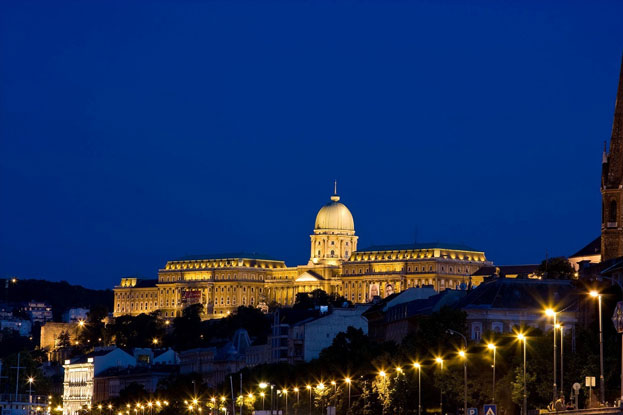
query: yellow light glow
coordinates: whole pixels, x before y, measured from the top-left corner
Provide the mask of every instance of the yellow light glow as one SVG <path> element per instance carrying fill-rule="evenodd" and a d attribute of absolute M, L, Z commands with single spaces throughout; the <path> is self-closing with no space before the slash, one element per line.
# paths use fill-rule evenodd
<path fill-rule="evenodd" d="M 345 382 L 347 383 L 351 383 L 351 379 L 347 377 L 346 379 L 345 377 Z"/>
<path fill-rule="evenodd" d="M 259 385 L 259 386 L 261 389 L 265 389 L 268 386 L 267 383 L 263 382 L 262 381 Z"/>
<path fill-rule="evenodd" d="M 311 385 L 306 385 L 306 388 L 309 390 L 312 388 Z"/>
<path fill-rule="evenodd" d="M 386 376 L 386 372 L 384 371 L 380 371 L 379 374 L 379 376 L 384 377 Z"/>
<path fill-rule="evenodd" d="M 466 354 L 464 350 L 460 350 L 459 353 L 458 353 L 461 358 L 465 358 L 466 356 Z"/>
<path fill-rule="evenodd" d="M 441 364 L 443 363 L 443 359 L 440 357 L 436 357 L 435 360 L 436 363 Z"/>
<path fill-rule="evenodd" d="M 293 391 L 298 393 L 299 392 L 299 388 L 297 387 L 296 386 L 293 390 Z"/>
<path fill-rule="evenodd" d="M 518 333 L 517 335 L 517 339 L 521 341 L 524 341 L 525 339 L 525 335 L 522 333 Z"/>
<path fill-rule="evenodd" d="M 598 297 L 599 295 L 599 293 L 595 290 L 591 290 L 590 292 L 590 296 L 594 298 Z"/>
<path fill-rule="evenodd" d="M 545 310 L 545 314 L 550 317 L 554 317 L 556 314 L 556 313 L 552 308 L 548 308 Z"/>
<path fill-rule="evenodd" d="M 493 350 L 497 349 L 496 348 L 495 344 L 491 343 L 488 343 L 487 345 L 488 349 Z"/>
<path fill-rule="evenodd" d="M 418 369 L 422 368 L 421 367 L 420 363 L 416 362 L 414 363 L 413 364 L 414 368 Z"/>
<path fill-rule="evenodd" d="M 317 385 L 317 389 L 322 390 L 326 387 L 325 386 L 324 383 L 320 383 Z"/>

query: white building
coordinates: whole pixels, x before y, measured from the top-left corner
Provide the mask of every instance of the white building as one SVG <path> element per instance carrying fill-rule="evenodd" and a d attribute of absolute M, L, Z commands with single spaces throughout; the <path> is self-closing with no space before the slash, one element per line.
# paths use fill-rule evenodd
<path fill-rule="evenodd" d="M 53 317 L 52 307 L 48 304 L 44 302 L 30 301 L 22 307 L 22 311 L 26 312 L 29 315 L 32 322 L 38 322 L 43 323 L 47 321 L 52 321 Z"/>
<path fill-rule="evenodd" d="M 368 323 L 366 318 L 362 314 L 370 307 L 367 305 L 358 305 L 352 308 L 334 308 L 331 313 L 315 318 L 310 318 L 294 324 L 291 330 L 290 339 L 291 345 L 290 349 L 294 361 L 310 361 L 319 357 L 321 351 L 331 345 L 335 337 L 341 332 L 346 332 L 349 327 L 360 329 L 367 335 L 368 329 Z"/>
<path fill-rule="evenodd" d="M 136 358 L 119 348 L 100 350 L 87 355 L 70 360 L 66 360 L 64 365 L 63 400 L 63 415 L 79 415 L 84 407 L 92 404 L 94 392 L 94 377 L 105 370 L 116 367 L 121 368 L 132 367 L 136 366 Z"/>

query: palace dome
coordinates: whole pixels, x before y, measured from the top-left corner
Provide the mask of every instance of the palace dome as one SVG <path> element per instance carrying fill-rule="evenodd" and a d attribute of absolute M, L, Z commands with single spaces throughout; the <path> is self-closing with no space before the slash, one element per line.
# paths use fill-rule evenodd
<path fill-rule="evenodd" d="M 340 197 L 336 195 L 333 195 L 330 202 L 323 206 L 318 213 L 315 222 L 315 230 L 333 230 L 354 232 L 354 222 L 352 214 L 344 204 L 339 202 Z"/>

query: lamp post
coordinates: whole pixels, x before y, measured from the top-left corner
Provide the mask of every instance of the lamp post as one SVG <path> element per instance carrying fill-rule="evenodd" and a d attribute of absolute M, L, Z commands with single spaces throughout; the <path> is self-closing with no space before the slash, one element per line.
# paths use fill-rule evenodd
<path fill-rule="evenodd" d="M 467 414 L 467 356 L 465 350 L 460 350 L 458 354 L 463 361 L 464 371 L 464 414 Z"/>
<path fill-rule="evenodd" d="M 493 375 L 492 388 L 492 402 L 494 405 L 495 401 L 495 378 L 496 358 L 496 348 L 495 344 L 491 343 L 487 343 L 487 348 L 493 352 L 493 358 L 492 371 Z"/>
<path fill-rule="evenodd" d="M 421 367 L 420 363 L 416 362 L 415 364 L 414 362 L 414 366 L 418 371 L 418 415 L 421 415 Z"/>
<path fill-rule="evenodd" d="M 621 402 L 623 402 L 623 332 L 620 327 L 621 323 L 619 320 L 620 317 L 617 315 L 619 312 L 619 307 L 620 301 L 615 310 L 615 315 L 613 315 L 613 322 L 614 322 L 618 332 L 622 335 L 621 338 L 622 342 L 621 343 L 621 375 L 620 396 Z M 616 283 L 620 290 L 623 296 L 623 286 L 619 280 L 609 277 L 601 275 L 597 280 L 605 279 L 609 279 L 612 283 Z"/>
<path fill-rule="evenodd" d="M 527 415 L 527 396 L 526 373 L 526 336 L 522 333 L 517 334 L 517 339 L 523 343 L 523 396 L 522 415 Z"/>
<path fill-rule="evenodd" d="M 324 405 L 324 401 L 323 397 L 322 392 L 325 388 L 325 384 L 322 382 L 321 382 L 315 387 L 317 388 L 319 392 L 319 396 L 321 397 L 320 401 L 321 405 L 321 411 L 322 413 L 325 409 Z"/>
<path fill-rule="evenodd" d="M 556 380 L 557 374 L 557 349 L 556 336 L 557 314 L 551 307 L 545 310 L 546 315 L 553 318 L 553 401 L 555 405 L 557 398 L 557 378 Z"/>
<path fill-rule="evenodd" d="M 297 415 L 298 413 L 298 408 L 300 403 L 299 394 L 299 389 L 300 388 L 296 387 L 293 389 L 296 394 L 297 398 L 297 408 L 295 412 Z"/>
<path fill-rule="evenodd" d="M 594 290 L 590 292 L 591 297 L 599 299 L 598 300 L 599 328 L 600 355 L 600 402 L 603 404 L 605 401 L 605 388 L 603 362 L 603 342 L 602 319 L 602 307 L 601 294 Z"/>
<path fill-rule="evenodd" d="M 262 398 L 262 409 L 264 412 L 265 408 L 265 404 L 264 406 L 265 400 L 265 393 L 264 391 L 268 385 L 264 382 L 258 383 L 261 390 L 260 395 Z"/>
<path fill-rule="evenodd" d="M 273 396 L 274 386 L 273 384 L 270 385 L 271 397 L 271 415 L 273 411 L 274 400 Z"/>
<path fill-rule="evenodd" d="M 32 384 L 34 383 L 34 379 L 33 377 L 29 377 L 27 380 L 29 384 L 29 414 L 32 413 Z"/>
<path fill-rule="evenodd" d="M 285 397 L 285 415 L 288 415 L 288 390 L 284 388 L 283 391 L 282 391 Z"/>
<path fill-rule="evenodd" d="M 558 324 L 558 328 L 560 329 L 560 395 L 564 397 L 564 380 L 563 382 L 564 376 L 564 327 L 562 324 Z"/>
<path fill-rule="evenodd" d="M 348 377 L 344 379 L 346 380 L 345 381 L 348 385 L 348 408 L 350 411 L 351 405 L 351 382 L 352 382 L 350 378 Z"/>
<path fill-rule="evenodd" d="M 311 415 L 312 411 L 312 386 L 308 384 L 306 387 L 309 392 L 309 415 Z"/>
<path fill-rule="evenodd" d="M 440 387 L 440 414 L 443 415 L 443 389 L 444 388 Z M 435 360 L 436 363 L 440 365 L 440 371 L 443 371 L 443 359 L 440 357 L 436 357 Z"/>
<path fill-rule="evenodd" d="M 464 349 L 459 352 L 459 356 L 463 359 L 464 369 L 464 414 L 467 414 L 467 361 L 466 356 L 467 344 L 467 340 L 465 336 L 461 333 L 451 329 L 447 329 L 447 333 L 460 336 L 464 342 Z"/>

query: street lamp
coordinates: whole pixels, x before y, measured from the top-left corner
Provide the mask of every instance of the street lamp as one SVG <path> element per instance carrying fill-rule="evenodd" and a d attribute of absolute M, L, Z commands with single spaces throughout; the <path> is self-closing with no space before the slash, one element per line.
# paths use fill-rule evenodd
<path fill-rule="evenodd" d="M 493 352 L 493 359 L 492 370 L 493 374 L 492 389 L 492 403 L 495 403 L 495 378 L 496 358 L 496 348 L 495 344 L 491 343 L 487 343 L 487 348 Z"/>
<path fill-rule="evenodd" d="M 523 343 L 523 396 L 522 415 L 527 415 L 527 396 L 526 373 L 526 336 L 522 333 L 517 333 L 517 339 Z"/>
<path fill-rule="evenodd" d="M 460 358 L 463 360 L 464 372 L 464 414 L 467 414 L 467 356 L 465 350 L 460 350 L 458 353 Z"/>
<path fill-rule="evenodd" d="M 603 404 L 605 400 L 605 386 L 604 375 L 603 352 L 603 342 L 602 319 L 602 297 L 600 293 L 595 290 L 590 291 L 590 296 L 598 299 L 599 328 L 600 355 L 600 402 Z"/>
<path fill-rule="evenodd" d="M 34 377 L 29 377 L 27 380 L 27 381 L 29 384 L 29 403 L 32 404 L 32 385 L 34 382 Z M 30 413 L 30 410 L 29 411 Z"/>
<path fill-rule="evenodd" d="M 352 382 L 350 378 L 348 377 L 344 379 L 346 380 L 345 381 L 348 385 L 348 407 L 350 410 L 351 406 L 351 382 Z"/>
<path fill-rule="evenodd" d="M 299 395 L 299 389 L 298 387 L 294 387 L 294 389 L 293 389 L 297 396 L 297 410 L 295 412 L 299 413 L 298 412 L 298 407 L 300 402 Z"/>
<path fill-rule="evenodd" d="M 555 328 L 560 330 L 560 395 L 564 397 L 564 380 L 563 382 L 564 376 L 564 327 L 561 323 L 557 324 Z"/>
<path fill-rule="evenodd" d="M 546 315 L 553 318 L 553 402 L 555 403 L 557 399 L 557 367 L 556 369 L 557 361 L 557 348 L 556 337 L 557 313 L 552 308 L 548 308 L 544 311 Z"/>
<path fill-rule="evenodd" d="M 466 356 L 467 344 L 467 340 L 465 336 L 461 333 L 451 329 L 447 329 L 447 333 L 459 336 L 463 339 L 464 343 L 464 349 L 459 351 L 459 356 L 463 359 L 464 369 L 464 414 L 467 414 L 467 361 Z"/>
<path fill-rule="evenodd" d="M 288 390 L 284 388 L 282 392 L 284 394 L 285 398 L 285 414 L 287 415 L 288 413 Z"/>
<path fill-rule="evenodd" d="M 416 362 L 412 365 L 418 370 L 418 415 L 421 415 L 421 367 L 420 363 Z"/>
<path fill-rule="evenodd" d="M 260 392 L 260 396 L 262 397 L 262 409 L 264 412 L 265 408 L 265 394 L 264 392 Z"/>
<path fill-rule="evenodd" d="M 312 411 L 312 386 L 308 384 L 306 387 L 309 392 L 309 415 L 311 415 Z"/>
<path fill-rule="evenodd" d="M 440 414 L 443 415 L 443 389 L 441 385 L 440 388 Z M 443 362 L 444 364 L 443 358 L 439 357 L 435 357 L 435 362 L 440 365 L 440 371 L 443 371 Z"/>

